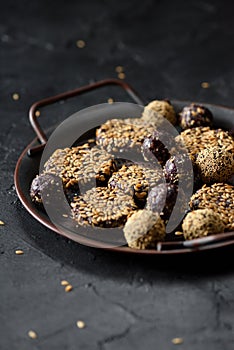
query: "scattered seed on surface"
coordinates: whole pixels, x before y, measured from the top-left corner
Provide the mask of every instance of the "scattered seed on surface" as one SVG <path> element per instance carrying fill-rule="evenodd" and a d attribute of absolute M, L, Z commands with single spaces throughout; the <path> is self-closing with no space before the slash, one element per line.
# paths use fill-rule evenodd
<path fill-rule="evenodd" d="M 76 41 L 76 46 L 79 48 L 83 48 L 87 45 L 86 44 L 84 40 L 80 40 Z"/>
<path fill-rule="evenodd" d="M 35 110 L 35 116 L 38 117 L 39 117 L 41 113 L 40 112 L 38 109 L 36 112 Z"/>
<path fill-rule="evenodd" d="M 126 76 L 125 73 L 122 72 L 118 74 L 118 78 L 121 79 L 125 79 Z"/>
<path fill-rule="evenodd" d="M 36 339 L 37 337 L 37 333 L 35 331 L 31 330 L 28 332 L 28 336 L 32 339 Z"/>
<path fill-rule="evenodd" d="M 76 321 L 78 322 L 76 323 L 78 328 L 81 329 L 85 328 L 86 326 L 86 325 L 83 321 L 79 320 L 80 321 Z"/>
<path fill-rule="evenodd" d="M 172 341 L 173 344 L 178 345 L 183 343 L 183 338 L 173 338 Z"/>
<path fill-rule="evenodd" d="M 202 82 L 201 85 L 202 88 L 206 89 L 210 87 L 210 83 L 206 82 Z"/>
<path fill-rule="evenodd" d="M 68 284 L 67 286 L 66 284 L 65 291 L 65 292 L 69 292 L 73 289 L 72 285 Z"/>
<path fill-rule="evenodd" d="M 12 93 L 12 99 L 16 101 L 20 99 L 20 95 L 18 93 L 14 93 L 13 95 Z"/>
<path fill-rule="evenodd" d="M 62 286 L 66 286 L 69 285 L 69 282 L 65 280 L 62 280 L 61 283 Z"/>
<path fill-rule="evenodd" d="M 115 101 L 111 98 L 108 98 L 108 103 L 111 104 Z"/>
<path fill-rule="evenodd" d="M 24 253 L 24 251 L 19 249 L 20 250 L 15 250 L 15 254 L 18 255 L 23 255 Z"/>
<path fill-rule="evenodd" d="M 177 231 L 175 233 L 176 236 L 183 235 L 183 232 Z"/>
<path fill-rule="evenodd" d="M 4 222 L 0 220 L 0 225 L 3 226 L 6 224 Z"/>
<path fill-rule="evenodd" d="M 115 71 L 118 73 L 122 73 L 124 70 L 123 66 L 116 66 Z"/>

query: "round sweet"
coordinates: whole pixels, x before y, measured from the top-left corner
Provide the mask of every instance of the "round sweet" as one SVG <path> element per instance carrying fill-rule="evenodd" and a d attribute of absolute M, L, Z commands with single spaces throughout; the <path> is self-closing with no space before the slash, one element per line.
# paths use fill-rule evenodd
<path fill-rule="evenodd" d="M 170 102 L 171 101 L 165 100 L 153 100 L 155 101 L 151 101 L 148 105 L 145 106 L 142 116 L 142 119 L 148 122 L 152 122 L 156 125 L 160 125 L 162 121 L 162 117 L 167 119 L 171 124 L 175 125 L 177 121 L 176 114 L 174 108 Z"/>
<path fill-rule="evenodd" d="M 33 180 L 30 187 L 30 194 L 31 200 L 35 203 L 39 205 L 42 205 L 42 194 L 43 190 L 44 190 L 50 186 L 54 186 L 53 185 L 58 179 L 55 178 L 57 177 L 51 174 L 42 174 L 40 175 L 36 175 L 36 176 Z"/>
<path fill-rule="evenodd" d="M 144 209 L 143 210 L 139 210 L 134 213 L 131 217 L 129 217 L 123 229 L 125 238 L 129 247 L 136 249 L 152 249 L 156 248 L 157 242 L 164 240 L 166 233 L 165 229 L 165 225 L 163 221 L 160 217 L 158 213 L 154 213 L 148 210 Z"/>
<path fill-rule="evenodd" d="M 199 152 L 196 160 L 196 164 L 200 174 L 202 181 L 207 184 L 217 182 L 226 182 L 234 173 L 234 148 L 229 150 L 225 148 L 217 147 L 211 147 L 213 148 L 208 148 Z"/>
<path fill-rule="evenodd" d="M 187 149 L 191 160 L 195 163 L 197 155 L 200 151 L 206 149 L 209 144 L 209 147 L 214 147 L 216 146 L 225 148 L 228 150 L 234 148 L 234 141 L 232 137 L 228 132 L 221 129 L 211 130 L 210 127 L 198 127 L 189 129 L 182 131 L 180 135 L 178 135 L 175 139 L 179 146 L 182 143 Z"/>
<path fill-rule="evenodd" d="M 128 118 L 126 119 L 113 119 L 109 120 L 100 126 L 96 131 L 96 141 L 99 146 L 104 149 L 108 152 L 123 152 L 129 149 L 140 147 L 144 139 L 150 134 L 154 131 L 155 127 L 153 124 L 143 120 L 140 118 Z"/>
<path fill-rule="evenodd" d="M 175 205 L 179 206 L 180 212 L 183 216 L 188 206 L 186 202 L 184 193 L 182 189 L 180 189 L 180 194 L 178 197 L 178 186 L 171 184 L 165 183 L 167 184 L 160 184 L 156 186 L 151 189 L 147 198 L 146 207 L 149 210 L 153 212 L 159 212 L 162 219 L 166 222 L 168 221 L 171 215 Z"/>
<path fill-rule="evenodd" d="M 225 231 L 234 231 L 234 186 L 228 184 L 220 183 L 216 183 L 210 186 L 205 185 L 194 194 L 191 198 L 189 205 L 192 210 L 203 209 L 207 208 L 212 209 L 221 216 L 222 220 L 225 225 Z"/>
<path fill-rule="evenodd" d="M 179 119 L 181 128 L 185 130 L 186 129 L 191 128 L 198 127 L 202 126 L 203 127 L 207 126 L 212 127 L 213 121 L 213 116 L 210 110 L 204 106 L 192 103 L 188 106 L 185 106 L 179 114 Z"/>
<path fill-rule="evenodd" d="M 36 204 L 41 207 L 43 206 L 43 201 L 42 194 L 46 195 L 45 194 L 49 197 L 54 198 L 59 201 L 63 200 L 64 197 L 63 192 L 66 197 L 68 202 L 71 203 L 75 197 L 79 196 L 80 192 L 79 185 L 76 180 L 71 181 L 65 184 L 61 182 L 61 178 L 53 174 L 47 173 L 43 173 L 36 176 L 33 180 L 30 187 L 30 196 L 32 201 Z M 63 190 L 60 189 L 62 184 Z"/>
<path fill-rule="evenodd" d="M 170 144 L 166 145 L 161 141 L 162 137 L 161 133 L 159 131 L 155 130 L 152 134 L 145 138 L 143 143 L 141 147 L 141 151 L 145 160 L 148 161 L 153 162 L 153 163 L 158 161 L 161 165 L 164 165 L 166 161 L 170 158 L 170 153 L 168 149 L 168 148 L 172 148 Z M 170 140 L 170 136 L 168 136 L 168 140 Z"/>
<path fill-rule="evenodd" d="M 168 183 L 179 185 L 179 182 L 190 183 L 193 181 L 193 174 L 191 170 L 191 161 L 187 154 L 183 153 L 182 153 L 170 157 L 165 164 L 164 171 L 165 178 Z"/>
<path fill-rule="evenodd" d="M 106 152 L 106 151 L 95 146 L 90 149 L 89 144 L 83 144 L 85 145 L 70 148 L 60 149 L 56 150 L 47 161 L 44 166 L 44 172 L 46 173 L 53 174 L 58 176 L 62 179 L 63 183 L 67 185 L 69 182 L 74 180 L 79 182 L 80 184 L 84 184 L 88 183 L 93 180 L 96 181 L 98 186 L 105 186 L 113 172 L 116 171 L 116 166 L 114 160 L 114 156 Z"/>
<path fill-rule="evenodd" d="M 118 172 L 115 172 L 109 180 L 108 187 L 112 189 L 117 188 L 132 196 L 136 204 L 140 207 L 144 206 L 148 193 L 150 187 L 154 186 L 162 181 L 163 174 L 162 169 L 158 169 L 150 166 L 147 164 L 138 163 L 140 164 L 134 163 L 136 164 L 124 164 Z"/>
<path fill-rule="evenodd" d="M 225 226 L 223 223 L 221 216 L 211 209 L 199 209 L 188 213 L 183 221 L 182 226 L 183 234 L 185 239 L 188 240 L 205 237 L 209 235 L 214 234 L 223 233 Z"/>
<path fill-rule="evenodd" d="M 136 208 L 136 206 L 131 196 L 127 195 L 122 191 L 116 189 L 112 190 L 104 187 L 97 187 L 89 190 L 83 195 L 73 199 L 75 200 L 71 204 L 73 216 L 77 223 L 81 225 L 89 225 L 103 227 L 118 227 L 123 225 L 126 221 L 129 215 L 131 215 Z"/>

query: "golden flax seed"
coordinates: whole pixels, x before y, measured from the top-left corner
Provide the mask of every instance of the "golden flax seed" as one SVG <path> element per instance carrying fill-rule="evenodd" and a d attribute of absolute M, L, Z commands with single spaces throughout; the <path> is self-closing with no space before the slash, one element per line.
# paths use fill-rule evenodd
<path fill-rule="evenodd" d="M 34 330 L 30 330 L 29 332 L 28 330 L 28 336 L 32 339 L 36 339 L 38 337 L 36 332 Z"/>
<path fill-rule="evenodd" d="M 210 83 L 206 82 L 202 82 L 201 85 L 202 88 L 206 89 L 210 87 Z"/>
<path fill-rule="evenodd" d="M 85 41 L 83 40 L 77 40 L 76 42 L 76 46 L 81 49 L 85 47 L 86 45 Z"/>
<path fill-rule="evenodd" d="M 17 93 L 13 93 L 12 95 L 12 99 L 16 101 L 20 99 L 20 95 Z"/>
<path fill-rule="evenodd" d="M 173 338 L 172 341 L 173 344 L 178 345 L 183 343 L 183 338 L 175 337 L 177 338 Z"/>
<path fill-rule="evenodd" d="M 19 249 L 17 250 L 15 250 L 15 254 L 18 255 L 23 255 L 24 253 L 24 251 Z"/>
<path fill-rule="evenodd" d="M 79 329 L 84 329 L 86 326 L 85 322 L 80 320 L 78 320 L 76 324 Z"/>
<path fill-rule="evenodd" d="M 65 288 L 65 292 L 69 292 L 72 291 L 73 287 L 71 284 L 68 284 Z"/>

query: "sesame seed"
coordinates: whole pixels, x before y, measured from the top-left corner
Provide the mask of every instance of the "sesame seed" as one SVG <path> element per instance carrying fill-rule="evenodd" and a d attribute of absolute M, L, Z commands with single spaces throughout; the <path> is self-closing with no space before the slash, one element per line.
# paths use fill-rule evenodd
<path fill-rule="evenodd" d="M 201 85 L 202 88 L 206 89 L 210 87 L 210 83 L 206 82 L 202 82 Z"/>
<path fill-rule="evenodd" d="M 12 99 L 16 101 L 20 99 L 20 95 L 18 93 L 14 93 L 13 95 L 12 93 Z"/>
<path fill-rule="evenodd" d="M 62 286 L 66 286 L 69 285 L 69 282 L 65 280 L 62 280 L 61 283 Z"/>
<path fill-rule="evenodd" d="M 85 328 L 86 326 L 86 325 L 83 321 L 79 320 L 80 321 L 76 321 L 78 322 L 76 323 L 78 328 L 81 329 Z"/>
<path fill-rule="evenodd" d="M 15 254 L 18 255 L 23 255 L 24 253 L 24 251 L 19 249 L 20 250 L 15 250 Z"/>
<path fill-rule="evenodd" d="M 116 66 L 115 71 L 118 73 L 122 73 L 124 70 L 123 66 Z"/>
<path fill-rule="evenodd" d="M 118 78 L 121 79 L 125 79 L 126 76 L 125 73 L 121 72 L 118 74 Z"/>
<path fill-rule="evenodd" d="M 109 104 L 113 104 L 114 100 L 112 98 L 108 98 L 108 102 Z"/>
<path fill-rule="evenodd" d="M 65 292 L 69 292 L 72 291 L 73 288 L 72 285 L 68 284 L 67 286 L 66 284 L 65 291 Z"/>
<path fill-rule="evenodd" d="M 28 332 L 28 336 L 32 339 L 36 339 L 37 337 L 37 333 L 35 331 L 31 330 Z"/>
<path fill-rule="evenodd" d="M 80 40 L 76 41 L 76 46 L 81 49 L 85 47 L 86 45 L 85 41 L 83 40 Z"/>
<path fill-rule="evenodd" d="M 178 345 L 183 343 L 183 338 L 180 338 L 176 337 L 178 338 L 173 338 L 172 341 L 173 344 Z"/>
<path fill-rule="evenodd" d="M 35 116 L 38 117 L 39 117 L 41 113 L 40 112 L 38 109 L 35 113 Z"/>
<path fill-rule="evenodd" d="M 183 232 L 177 231 L 176 230 L 175 235 L 180 236 L 178 235 L 183 235 Z"/>
<path fill-rule="evenodd" d="M 3 226 L 6 224 L 4 222 L 0 220 L 0 225 Z"/>

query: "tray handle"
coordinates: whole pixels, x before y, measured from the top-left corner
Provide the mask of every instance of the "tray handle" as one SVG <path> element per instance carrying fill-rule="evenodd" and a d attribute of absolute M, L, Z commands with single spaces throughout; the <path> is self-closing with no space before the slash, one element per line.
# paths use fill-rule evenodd
<path fill-rule="evenodd" d="M 36 110 L 42 107 L 50 105 L 62 100 L 65 100 L 99 88 L 110 85 L 115 85 L 119 86 L 126 91 L 129 96 L 138 104 L 143 105 L 143 102 L 139 96 L 131 86 L 124 81 L 116 79 L 105 79 L 76 89 L 61 93 L 51 97 L 45 98 L 39 101 L 34 103 L 30 108 L 29 113 L 29 119 L 30 123 L 36 134 L 41 145 L 28 149 L 28 155 L 31 156 L 43 150 L 47 142 L 47 137 L 45 133 L 39 123 L 38 118 L 35 114 Z"/>

